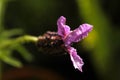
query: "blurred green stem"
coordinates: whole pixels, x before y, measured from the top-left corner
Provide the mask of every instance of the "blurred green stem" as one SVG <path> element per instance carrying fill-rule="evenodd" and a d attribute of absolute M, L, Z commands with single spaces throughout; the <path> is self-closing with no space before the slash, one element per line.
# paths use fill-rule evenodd
<path fill-rule="evenodd" d="M 30 42 L 37 42 L 38 38 L 34 36 L 26 35 L 25 36 L 17 37 L 19 38 L 11 39 L 4 42 L 6 43 L 2 43 L 0 46 L 0 48 L 4 48 L 15 44 L 20 44 Z"/>
<path fill-rule="evenodd" d="M 93 45 L 95 45 L 94 50 L 94 54 L 92 56 L 92 60 L 93 58 L 94 66 L 98 69 L 96 69 L 99 73 L 104 74 L 104 73 L 106 74 L 110 68 L 110 58 L 111 60 L 110 55 L 111 57 L 110 51 L 111 53 L 110 49 L 111 51 L 110 40 L 111 32 L 110 27 L 110 23 L 105 15 L 102 10 L 99 3 L 99 0 L 77 0 L 78 5 L 79 9 L 79 11 L 86 23 L 87 22 L 93 25 L 94 25 L 94 31 L 96 32 L 95 34 L 97 38 L 96 39 Z M 93 38 L 94 40 L 94 37 Z"/>
<path fill-rule="evenodd" d="M 3 26 L 4 20 L 4 13 L 5 15 L 4 11 L 5 13 L 5 9 L 7 1 L 8 0 L 0 0 L 0 33 L 3 29 L 4 25 Z"/>
<path fill-rule="evenodd" d="M 4 19 L 4 13 L 6 4 L 6 0 L 0 0 L 0 33 L 4 28 L 2 27 L 4 27 L 3 23 Z M 0 60 L 0 80 L 2 80 L 2 64 Z"/>
<path fill-rule="evenodd" d="M 33 42 L 37 42 L 38 38 L 38 37 L 33 36 L 29 35 L 24 35 L 26 36 L 22 36 L 20 37 L 15 39 L 16 42 L 20 43 Z"/>
<path fill-rule="evenodd" d="M 0 48 L 1 49 L 5 49 L 9 47 L 10 46 L 17 45 L 15 44 L 20 44 L 28 42 L 35 42 L 33 43 L 37 42 L 38 38 L 34 36 L 26 35 L 24 36 L 23 36 L 13 39 L 5 40 L 5 41 L 1 43 Z M 2 64 L 0 60 L 0 80 L 2 80 Z M 1 53 L 0 52 L 0 54 L 1 54 Z"/>

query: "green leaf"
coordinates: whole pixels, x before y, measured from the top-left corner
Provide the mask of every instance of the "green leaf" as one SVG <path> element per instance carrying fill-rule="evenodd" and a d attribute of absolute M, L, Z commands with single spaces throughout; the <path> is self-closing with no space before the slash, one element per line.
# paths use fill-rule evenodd
<path fill-rule="evenodd" d="M 33 56 L 21 45 L 17 45 L 16 49 L 22 56 L 25 60 L 29 61 L 29 62 L 33 60 Z"/>
<path fill-rule="evenodd" d="M 8 64 L 9 64 L 15 67 L 22 67 L 22 63 L 16 59 L 12 57 L 3 56 L 4 59 L 1 59 Z"/>
<path fill-rule="evenodd" d="M 22 67 L 22 63 L 8 54 L 11 52 L 7 51 L 1 51 L 0 55 L 0 59 L 6 63 L 11 65 L 15 67 Z"/>

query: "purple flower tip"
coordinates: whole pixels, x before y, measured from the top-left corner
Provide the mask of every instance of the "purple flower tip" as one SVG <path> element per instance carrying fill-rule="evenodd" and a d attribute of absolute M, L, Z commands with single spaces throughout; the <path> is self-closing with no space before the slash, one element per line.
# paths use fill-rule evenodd
<path fill-rule="evenodd" d="M 70 31 L 70 27 L 67 25 L 65 25 L 66 21 L 66 18 L 62 16 L 58 19 L 57 23 L 58 27 L 58 34 L 64 38 Z"/>
<path fill-rule="evenodd" d="M 71 43 L 76 42 L 78 42 L 86 37 L 91 30 L 92 30 L 93 26 L 89 24 L 85 24 L 87 23 L 81 25 L 77 28 L 74 30 L 70 30 L 70 28 L 67 24 L 66 26 L 66 18 L 62 16 L 58 19 L 57 23 L 58 27 L 58 33 L 57 31 L 58 35 L 60 35 L 61 36 L 64 42 L 65 46 L 67 50 L 70 55 L 70 57 L 73 63 L 73 66 L 82 72 L 82 68 L 83 64 L 84 64 L 82 60 L 77 54 L 76 48 L 75 50 L 72 46 L 71 48 Z"/>
<path fill-rule="evenodd" d="M 69 47 L 68 50 L 69 54 L 70 52 L 70 57 L 74 67 L 76 68 L 74 69 L 77 69 L 81 71 L 82 73 L 82 67 L 84 64 L 83 60 L 82 59 L 78 54 L 77 56 L 77 52 L 76 49 L 72 48 L 74 47 Z"/>

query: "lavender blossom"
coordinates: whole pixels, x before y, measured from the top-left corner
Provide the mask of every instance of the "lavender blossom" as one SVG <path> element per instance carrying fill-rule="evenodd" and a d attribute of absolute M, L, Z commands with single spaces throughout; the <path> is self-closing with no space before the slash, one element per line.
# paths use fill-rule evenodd
<path fill-rule="evenodd" d="M 92 30 L 93 26 L 89 24 L 83 24 L 79 26 L 79 27 L 72 31 L 70 31 L 70 27 L 67 25 L 66 24 L 66 18 L 62 16 L 58 19 L 57 23 L 58 27 L 58 33 L 57 31 L 58 35 L 60 35 L 61 36 L 67 51 L 70 55 L 70 57 L 74 67 L 82 72 L 82 67 L 84 64 L 83 60 L 82 59 L 78 54 L 77 56 L 77 52 L 75 48 L 71 47 L 71 43 L 76 42 L 78 42 L 85 38 L 91 30 Z"/>

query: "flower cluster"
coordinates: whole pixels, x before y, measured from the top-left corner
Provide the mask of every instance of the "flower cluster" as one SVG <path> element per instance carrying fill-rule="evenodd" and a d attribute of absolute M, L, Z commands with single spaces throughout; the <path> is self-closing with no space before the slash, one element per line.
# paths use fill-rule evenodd
<path fill-rule="evenodd" d="M 58 29 L 57 33 L 59 33 L 57 34 L 61 36 L 64 43 L 65 47 L 67 51 L 70 55 L 70 57 L 74 67 L 82 72 L 82 67 L 84 64 L 83 60 L 82 59 L 78 54 L 77 56 L 77 52 L 75 48 L 71 47 L 71 43 L 76 42 L 78 42 L 86 37 L 91 30 L 92 30 L 93 26 L 89 24 L 83 24 L 79 26 L 79 27 L 74 30 L 71 31 L 69 26 L 67 25 L 66 24 L 66 18 L 62 16 L 58 19 L 57 23 Z"/>

